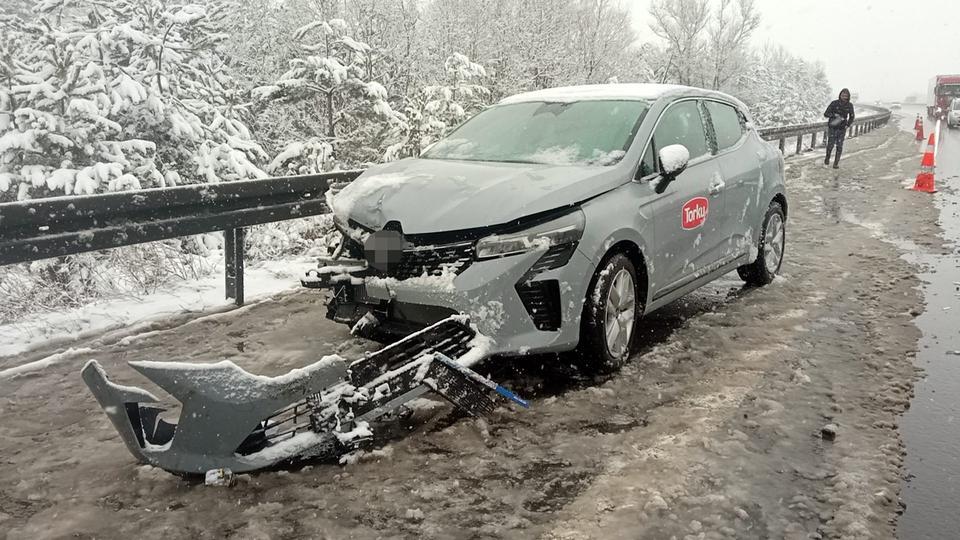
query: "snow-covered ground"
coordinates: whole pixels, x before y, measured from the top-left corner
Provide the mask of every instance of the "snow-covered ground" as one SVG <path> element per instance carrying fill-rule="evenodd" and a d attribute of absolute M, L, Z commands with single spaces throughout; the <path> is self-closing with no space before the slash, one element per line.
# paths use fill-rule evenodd
<path fill-rule="evenodd" d="M 316 291 L 296 291 L 229 313 L 189 317 L 116 340 L 93 339 L 45 346 L 6 361 L 46 359 L 73 346 L 70 356 L 0 383 L 0 528 L 10 540 L 44 537 L 386 538 L 439 538 L 893 538 L 903 457 L 896 421 L 910 400 L 918 331 L 912 318 L 922 310 L 915 269 L 897 256 L 905 247 L 877 236 L 877 228 L 913 239 L 918 250 L 939 249 L 936 224 L 929 217 L 930 197 L 901 189 L 900 180 L 916 167 L 917 149 L 905 134 L 891 143 L 892 126 L 852 140 L 839 172 L 798 158 L 786 173 L 789 193 L 788 247 L 781 280 L 762 288 L 744 287 L 734 273 L 643 319 L 643 347 L 621 372 L 606 378 L 585 378 L 554 357 L 488 361 L 483 372 L 533 402 L 529 410 L 500 407 L 487 419 L 465 419 L 437 402 L 420 402 L 410 419 L 379 435 L 379 449 L 358 456 L 347 466 L 319 463 L 298 470 L 242 475 L 233 488 L 211 488 L 136 464 L 76 372 L 87 359 L 97 359 L 117 384 L 143 385 L 147 382 L 125 364 L 130 360 L 230 361 L 256 374 L 279 375 L 335 352 L 351 360 L 378 346 L 350 336 L 348 328 L 325 321 Z M 828 425 L 835 441 L 821 434 Z"/>
<path fill-rule="evenodd" d="M 131 335 L 148 324 L 180 314 L 229 310 L 234 306 L 233 301 L 225 298 L 224 277 L 222 263 L 218 271 L 199 280 L 178 282 L 148 295 L 111 298 L 78 308 L 37 314 L 7 325 L 0 325 L 0 357 L 19 355 L 41 345 L 48 346 L 52 343 L 74 341 L 101 334 L 107 331 L 128 329 Z M 289 260 L 263 261 L 245 268 L 245 299 L 248 306 L 276 293 L 300 286 L 299 280 L 307 270 L 316 266 L 315 260 L 309 257 Z"/>

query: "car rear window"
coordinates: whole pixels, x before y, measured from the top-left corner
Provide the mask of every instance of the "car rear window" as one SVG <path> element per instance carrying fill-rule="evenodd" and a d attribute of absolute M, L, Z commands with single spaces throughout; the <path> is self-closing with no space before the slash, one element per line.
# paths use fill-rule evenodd
<path fill-rule="evenodd" d="M 622 159 L 630 145 L 648 108 L 648 104 L 643 101 L 615 100 L 598 100 L 563 103 L 555 102 L 526 102 L 491 107 L 464 123 L 446 138 L 437 143 L 420 157 L 430 159 L 440 159 L 561 165 L 589 165 L 602 166 L 613 165 Z"/>
<path fill-rule="evenodd" d="M 705 105 L 711 119 L 716 136 L 717 149 L 721 151 L 735 145 L 741 138 L 744 132 L 744 127 L 741 121 L 741 118 L 735 108 L 729 105 L 713 101 L 706 101 Z"/>

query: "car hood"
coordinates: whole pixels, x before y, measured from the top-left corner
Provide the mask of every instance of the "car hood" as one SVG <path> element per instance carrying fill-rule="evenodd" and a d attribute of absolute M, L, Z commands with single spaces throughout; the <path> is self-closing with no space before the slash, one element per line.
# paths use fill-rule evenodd
<path fill-rule="evenodd" d="M 389 221 L 399 221 L 406 234 L 420 234 L 470 229 L 502 224 L 523 217 L 578 203 L 626 183 L 628 177 L 619 166 L 565 166 L 422 159 L 408 159 L 370 168 L 332 198 L 331 203 L 334 213 L 342 219 L 349 219 L 376 231 Z"/>

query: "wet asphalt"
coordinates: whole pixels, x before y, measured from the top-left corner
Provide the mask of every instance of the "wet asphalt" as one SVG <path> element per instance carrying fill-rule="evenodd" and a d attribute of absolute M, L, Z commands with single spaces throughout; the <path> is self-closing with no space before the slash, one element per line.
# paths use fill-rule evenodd
<path fill-rule="evenodd" d="M 960 129 L 950 130 L 943 124 L 940 136 L 939 152 L 936 156 L 936 194 L 932 195 L 937 210 L 929 218 L 940 223 L 950 254 L 935 254 L 916 249 L 904 256 L 922 267 L 923 292 L 926 303 L 925 312 L 915 319 L 922 333 L 915 365 L 924 371 L 915 388 L 915 396 L 900 425 L 906 446 L 906 476 L 901 497 L 907 508 L 899 521 L 898 536 L 905 540 L 955 538 L 960 527 L 960 514 L 956 511 L 960 493 Z M 899 122 L 903 129 L 910 131 L 920 107 L 905 107 Z M 927 137 L 935 125 L 927 119 L 924 129 Z M 924 144 L 919 144 L 917 156 L 918 171 Z"/>

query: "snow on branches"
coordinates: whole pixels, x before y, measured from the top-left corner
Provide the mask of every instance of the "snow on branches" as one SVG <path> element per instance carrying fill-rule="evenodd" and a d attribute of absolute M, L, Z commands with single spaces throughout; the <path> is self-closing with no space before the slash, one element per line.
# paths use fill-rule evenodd
<path fill-rule="evenodd" d="M 67 7 L 68 0 L 44 0 L 35 7 L 35 21 L 5 20 L 0 53 L 0 201 L 56 195 L 89 194 L 169 185 L 171 181 L 216 182 L 267 176 L 256 164 L 267 159 L 262 149 L 253 140 L 243 120 L 244 109 L 233 81 L 224 74 L 219 46 L 226 36 L 218 24 L 222 7 L 219 3 L 175 5 L 157 0 L 129 0 L 95 1 Z"/>
<path fill-rule="evenodd" d="M 407 99 L 404 109 L 404 114 L 408 120 L 394 136 L 400 140 L 386 149 L 384 159 L 389 160 L 411 156 L 418 156 L 425 148 L 444 136 L 452 129 L 489 104 L 491 92 L 479 82 L 487 76 L 485 69 L 461 53 L 453 53 L 444 63 L 446 78 L 445 84 L 424 86 L 415 94 Z"/>
<path fill-rule="evenodd" d="M 820 121 L 822 110 L 832 98 L 829 82 L 821 65 L 807 62 L 792 55 L 780 47 L 768 46 L 755 52 L 750 66 L 740 76 L 735 93 L 748 104 L 759 127 L 788 125 Z"/>
<path fill-rule="evenodd" d="M 253 88 L 252 93 L 255 99 L 290 104 L 310 104 L 315 106 L 316 115 L 320 118 L 319 133 L 289 133 L 290 139 L 269 166 L 271 172 L 309 173 L 329 169 L 343 163 L 358 165 L 380 161 L 379 143 L 390 129 L 405 122 L 405 118 L 390 106 L 386 88 L 374 78 L 374 73 L 380 60 L 378 52 L 370 46 L 351 37 L 349 26 L 342 18 L 312 22 L 296 30 L 293 35 L 299 42 L 299 54 L 289 61 L 289 69 L 271 84 Z"/>

